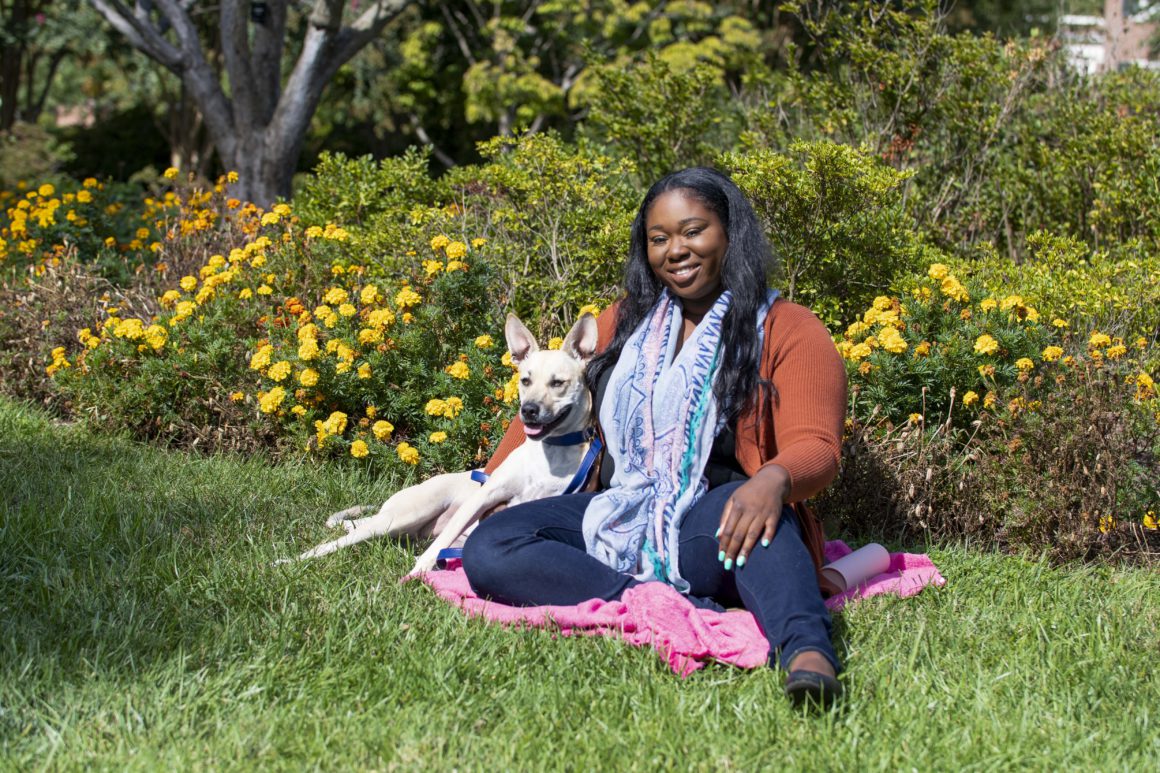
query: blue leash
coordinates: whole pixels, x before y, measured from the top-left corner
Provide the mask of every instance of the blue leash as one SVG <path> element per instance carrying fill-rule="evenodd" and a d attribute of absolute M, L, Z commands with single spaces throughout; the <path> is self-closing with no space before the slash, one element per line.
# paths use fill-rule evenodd
<path fill-rule="evenodd" d="M 596 434 L 594 427 L 542 441 L 549 444 L 562 446 L 575 445 L 591 440 L 591 445 L 583 458 L 579 467 L 563 494 L 576 493 L 582 487 L 603 447 L 601 440 Z M 436 564 L 437 568 L 443 569 L 448 560 L 461 559 L 464 550 L 460 548 L 445 548 L 437 553 Z M 470 479 L 483 485 L 490 477 L 481 470 L 471 470 Z"/>

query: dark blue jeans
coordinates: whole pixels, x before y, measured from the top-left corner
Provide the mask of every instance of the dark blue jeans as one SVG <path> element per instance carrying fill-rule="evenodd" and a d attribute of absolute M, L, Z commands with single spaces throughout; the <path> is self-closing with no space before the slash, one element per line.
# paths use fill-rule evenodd
<path fill-rule="evenodd" d="M 801 537 L 795 513 L 788 506 L 784 509 L 774 538 L 768 547 L 756 546 L 743 567 L 727 571 L 718 560 L 718 540 L 714 537 L 726 501 L 741 482 L 733 482 L 710 490 L 686 515 L 680 529 L 679 566 L 681 576 L 691 584 L 690 595 L 702 607 L 706 598 L 731 607 L 739 603 L 753 613 L 771 648 L 771 665 L 778 661 L 785 667 L 801 652 L 812 650 L 827 656 L 837 671 L 840 667 L 831 643 L 831 620 L 818 588 L 814 566 Z M 610 568 L 586 553 L 582 530 L 583 512 L 594 494 L 584 493 L 532 501 L 503 510 L 484 520 L 469 537 L 464 547 L 463 566 L 473 589 L 479 596 L 515 606 L 551 604 L 570 605 L 594 598 L 613 600 L 640 581 Z"/>

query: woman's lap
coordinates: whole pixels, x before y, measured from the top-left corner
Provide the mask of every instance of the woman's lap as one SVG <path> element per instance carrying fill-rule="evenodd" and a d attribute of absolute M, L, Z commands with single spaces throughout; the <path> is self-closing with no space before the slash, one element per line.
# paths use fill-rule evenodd
<path fill-rule="evenodd" d="M 724 504 L 740 482 L 721 486 L 707 492 L 687 514 L 680 529 L 680 575 L 690 583 L 690 598 L 709 598 L 726 605 L 742 604 L 752 613 L 771 644 L 771 650 L 787 663 L 799 652 L 817 649 L 838 665 L 830 643 L 830 620 L 818 589 L 813 563 L 803 543 L 793 509 L 786 507 L 770 547 L 756 546 L 744 566 L 727 572 L 717 559 L 718 542 L 715 536 Z M 481 523 L 466 542 L 462 563 L 473 588 L 479 595 L 512 605 L 575 604 L 595 597 L 613 601 L 639 581 L 613 570 L 586 553 L 582 530 L 583 515 L 587 504 L 596 494 L 587 493 L 555 497 L 526 503 L 498 512 Z"/>

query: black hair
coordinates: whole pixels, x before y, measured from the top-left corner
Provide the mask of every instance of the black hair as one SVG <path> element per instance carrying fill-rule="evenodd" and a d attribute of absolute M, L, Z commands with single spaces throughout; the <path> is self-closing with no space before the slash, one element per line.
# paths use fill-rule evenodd
<path fill-rule="evenodd" d="M 656 182 L 646 193 L 632 226 L 629 253 L 625 268 L 624 283 L 625 295 L 619 306 L 613 339 L 605 351 L 591 361 L 587 369 L 588 383 L 595 389 L 603 372 L 614 365 L 628 339 L 659 299 L 663 286 L 650 267 L 647 257 L 646 219 L 653 204 L 663 193 L 679 190 L 694 198 L 716 214 L 725 230 L 728 243 L 721 270 L 721 287 L 732 292 L 731 304 L 722 321 L 720 369 L 714 391 L 720 411 L 731 424 L 758 391 L 772 386 L 759 377 L 761 350 L 755 328 L 757 313 L 768 293 L 767 274 L 774 264 L 772 252 L 750 202 L 730 178 L 717 170 L 704 167 L 693 167 L 674 172 Z"/>

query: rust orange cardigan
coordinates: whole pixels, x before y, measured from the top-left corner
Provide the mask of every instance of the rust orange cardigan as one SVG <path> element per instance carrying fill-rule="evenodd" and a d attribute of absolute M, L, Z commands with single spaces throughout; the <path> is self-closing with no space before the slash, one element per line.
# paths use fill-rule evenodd
<path fill-rule="evenodd" d="M 736 459 L 750 477 L 766 464 L 778 464 L 788 471 L 791 483 L 788 500 L 796 508 L 804 541 L 820 574 L 824 536 L 820 521 L 804 501 L 823 490 L 838 474 L 847 392 L 845 367 L 823 323 L 807 308 L 778 298 L 766 318 L 760 375 L 774 385 L 774 395 L 767 405 L 754 405 L 738 418 L 735 446 Z M 484 470 L 489 474 L 526 438 L 519 417 L 513 420 Z M 614 336 L 616 303 L 601 314 L 597 320 L 599 349 L 603 350 Z M 825 582 L 822 590 L 831 590 Z"/>

